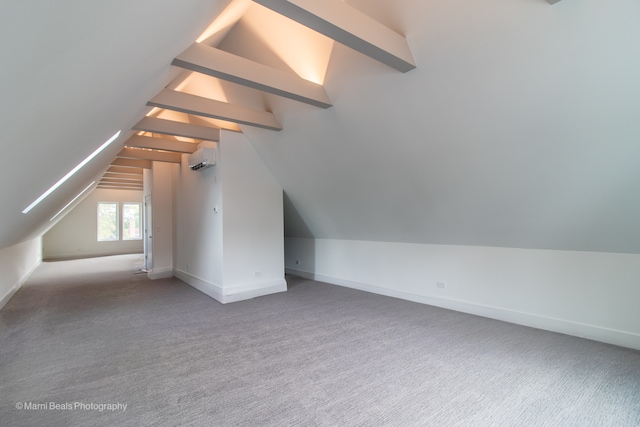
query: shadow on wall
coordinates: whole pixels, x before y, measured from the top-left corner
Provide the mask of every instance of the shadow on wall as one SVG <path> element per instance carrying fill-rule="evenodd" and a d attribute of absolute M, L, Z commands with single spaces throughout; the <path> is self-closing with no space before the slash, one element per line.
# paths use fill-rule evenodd
<path fill-rule="evenodd" d="M 289 269 L 303 271 L 311 273 L 315 271 L 315 248 L 313 242 L 314 236 L 309 228 L 288 196 L 284 191 L 283 198 L 285 249 L 285 267 Z M 297 245 L 293 245 L 288 238 L 301 238 L 308 239 L 309 244 L 305 245 L 305 248 L 301 248 Z"/>

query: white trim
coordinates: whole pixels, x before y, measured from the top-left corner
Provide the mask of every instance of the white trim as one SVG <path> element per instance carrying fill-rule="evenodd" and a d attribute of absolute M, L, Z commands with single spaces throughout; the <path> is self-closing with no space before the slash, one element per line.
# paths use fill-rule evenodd
<path fill-rule="evenodd" d="M 0 310 L 4 307 L 17 291 L 21 286 L 21 284 L 17 284 L 10 289 L 8 291 L 0 300 Z"/>
<path fill-rule="evenodd" d="M 208 296 L 209 296 L 220 302 L 223 302 L 223 296 L 222 287 L 216 284 L 212 283 L 186 272 L 179 269 L 174 269 L 174 275 L 179 279 L 200 291 Z"/>
<path fill-rule="evenodd" d="M 441 297 L 429 297 L 386 288 L 294 269 L 285 269 L 286 273 L 304 278 L 373 293 L 430 305 L 503 321 L 526 326 L 579 337 L 634 349 L 640 350 L 640 334 L 575 322 L 523 312 L 456 299 Z"/>
<path fill-rule="evenodd" d="M 147 275 L 149 279 L 154 280 L 159 279 L 170 278 L 174 276 L 174 272 L 172 268 L 159 268 L 155 269 L 152 269 Z"/>
<path fill-rule="evenodd" d="M 286 280 L 282 279 L 275 281 L 265 282 L 257 284 L 236 286 L 225 288 L 223 288 L 224 294 L 224 303 L 233 302 L 249 299 L 270 294 L 288 291 L 287 290 L 287 285 Z"/>
<path fill-rule="evenodd" d="M 30 276 L 41 263 L 42 261 L 40 260 L 34 264 L 30 269 L 25 272 L 17 284 L 16 284 L 5 293 L 5 295 L 0 298 L 0 310 L 6 305 L 13 296 L 22 286 L 27 280 Z"/>
<path fill-rule="evenodd" d="M 225 287 L 212 283 L 184 271 L 178 269 L 174 269 L 175 278 L 176 277 L 207 295 L 224 304 L 234 302 L 250 299 L 279 292 L 283 292 L 287 290 L 287 284 L 285 279 L 255 284 Z"/>
<path fill-rule="evenodd" d="M 121 255 L 143 255 L 143 253 L 138 251 L 125 251 L 117 250 L 119 251 L 109 252 L 102 251 L 98 252 L 84 252 L 80 254 L 77 252 L 64 252 L 58 253 L 53 256 L 48 256 L 43 259 L 46 262 L 51 262 L 72 260 L 93 258 L 104 257 L 116 256 Z"/>

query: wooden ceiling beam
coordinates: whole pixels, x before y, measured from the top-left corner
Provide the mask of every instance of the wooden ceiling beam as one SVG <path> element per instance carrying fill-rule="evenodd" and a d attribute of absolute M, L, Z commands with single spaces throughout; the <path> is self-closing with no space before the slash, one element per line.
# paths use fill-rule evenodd
<path fill-rule="evenodd" d="M 192 138 L 194 139 L 212 141 L 219 141 L 220 137 L 220 128 L 215 127 L 211 127 L 180 122 L 152 117 L 145 117 L 133 127 L 133 130 L 137 130 L 168 135 Z"/>
<path fill-rule="evenodd" d="M 143 187 L 143 183 L 142 182 L 138 182 L 132 181 L 134 182 L 121 181 L 105 180 L 103 179 L 99 181 L 99 184 L 104 185 L 111 185 L 126 186 Z"/>
<path fill-rule="evenodd" d="M 130 148 L 123 148 L 116 156 L 120 158 L 138 159 L 140 160 L 157 161 L 173 163 L 181 163 L 181 154 L 172 152 L 162 152 L 142 149 Z"/>
<path fill-rule="evenodd" d="M 107 189 L 128 190 L 134 190 L 141 191 L 143 190 L 142 186 L 138 187 L 139 186 L 125 186 L 113 185 L 99 184 L 96 188 Z"/>
<path fill-rule="evenodd" d="M 142 176 L 143 172 L 143 168 L 122 167 L 118 166 L 111 166 L 107 169 L 106 173 L 116 174 L 129 175 L 138 175 Z"/>
<path fill-rule="evenodd" d="M 125 167 L 130 168 L 136 168 L 151 169 L 153 163 L 149 160 L 135 159 L 129 158 L 116 158 L 111 162 L 111 166 Z"/>
<path fill-rule="evenodd" d="M 174 59 L 173 65 L 189 70 L 215 77 L 220 79 L 305 103 L 322 108 L 327 108 L 331 106 L 331 102 L 322 85 L 317 84 L 303 79 L 294 73 L 282 71 L 200 43 L 194 43 Z"/>
<path fill-rule="evenodd" d="M 134 184 L 138 185 L 138 184 L 142 185 L 143 181 L 144 180 L 130 179 L 112 178 L 108 177 L 102 177 L 99 182 L 123 183 L 121 184 Z"/>
<path fill-rule="evenodd" d="M 100 180 L 102 181 L 99 181 L 98 185 L 121 186 L 130 187 L 138 187 L 142 188 L 144 184 L 140 183 L 132 182 L 131 183 L 127 182 L 115 182 Z"/>
<path fill-rule="evenodd" d="M 169 151 L 185 153 L 192 153 L 197 150 L 197 144 L 193 143 L 163 138 L 152 137 L 133 135 L 124 145 L 128 147 L 144 148 Z"/>
<path fill-rule="evenodd" d="M 229 121 L 240 124 L 248 125 L 271 130 L 281 130 L 282 128 L 273 113 L 210 99 L 168 89 L 164 89 L 147 103 L 147 105 L 185 113 Z"/>
<path fill-rule="evenodd" d="M 378 61 L 388 65 L 402 72 L 406 72 L 414 69 L 416 65 L 406 38 L 348 4 L 340 0 L 253 0 L 258 3 L 305 26 Z"/>
<path fill-rule="evenodd" d="M 138 175 L 134 174 L 123 174 L 106 172 L 105 174 L 104 172 L 103 178 L 123 179 L 132 180 L 140 180 L 144 179 L 142 174 Z"/>

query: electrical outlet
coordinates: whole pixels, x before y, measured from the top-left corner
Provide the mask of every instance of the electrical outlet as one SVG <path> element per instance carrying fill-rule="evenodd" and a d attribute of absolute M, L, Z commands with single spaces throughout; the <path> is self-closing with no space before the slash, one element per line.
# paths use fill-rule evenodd
<path fill-rule="evenodd" d="M 296 265 L 299 265 L 300 263 L 299 259 L 298 261 L 297 259 L 295 262 Z"/>
<path fill-rule="evenodd" d="M 444 289 L 446 288 L 446 282 L 442 281 L 437 281 L 436 284 L 437 288 Z"/>

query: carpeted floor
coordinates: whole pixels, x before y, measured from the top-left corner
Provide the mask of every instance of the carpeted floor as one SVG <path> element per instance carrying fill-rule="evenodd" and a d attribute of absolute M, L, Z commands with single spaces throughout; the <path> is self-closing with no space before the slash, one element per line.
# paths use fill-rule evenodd
<path fill-rule="evenodd" d="M 139 255 L 43 264 L 0 312 L 0 426 L 151 426 L 563 426 L 640 426 L 640 352 L 288 276 L 289 292 L 223 305 L 176 279 L 149 281 L 144 274 L 134 274 L 143 262 Z"/>

